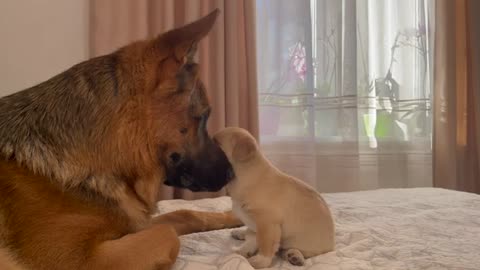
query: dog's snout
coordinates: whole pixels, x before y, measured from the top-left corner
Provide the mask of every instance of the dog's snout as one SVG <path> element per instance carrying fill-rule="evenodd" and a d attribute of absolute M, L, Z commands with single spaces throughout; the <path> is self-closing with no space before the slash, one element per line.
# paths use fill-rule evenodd
<path fill-rule="evenodd" d="M 187 188 L 191 186 L 192 186 L 193 182 L 193 178 L 189 175 L 186 174 L 182 175 L 180 179 L 181 181 L 182 186 L 187 187 Z"/>
<path fill-rule="evenodd" d="M 231 180 L 235 178 L 235 175 L 234 171 L 232 167 L 230 167 L 227 171 L 227 180 Z"/>
<path fill-rule="evenodd" d="M 168 160 L 167 175 L 167 180 L 164 184 L 182 188 L 186 188 L 192 191 L 209 191 L 216 192 L 226 185 L 235 175 L 229 162 L 227 157 L 219 145 L 219 139 L 210 137 L 201 144 L 195 151 L 190 151 L 183 154 L 182 152 L 170 152 L 167 156 Z"/>

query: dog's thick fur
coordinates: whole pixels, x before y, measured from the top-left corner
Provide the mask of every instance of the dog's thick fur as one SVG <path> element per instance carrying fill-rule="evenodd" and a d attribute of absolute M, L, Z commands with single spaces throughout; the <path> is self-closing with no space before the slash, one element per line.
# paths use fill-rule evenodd
<path fill-rule="evenodd" d="M 140 41 L 124 47 L 113 53 L 83 62 L 39 85 L 0 99 L 0 269 L 135 269 L 169 269 L 175 261 L 179 248 L 178 235 L 199 231 L 234 227 L 242 224 L 230 213 L 211 213 L 181 210 L 150 219 L 160 197 L 162 182 L 170 177 L 173 184 L 180 180 L 193 190 L 217 190 L 226 184 L 230 166 L 222 151 L 210 139 L 205 128 L 210 109 L 203 85 L 198 78 L 198 65 L 193 62 L 196 45 L 210 30 L 218 14 L 216 11 L 192 24 L 167 32 L 152 40 Z M 201 155 L 213 158 L 198 161 Z"/>
<path fill-rule="evenodd" d="M 247 230 L 239 229 L 232 232 L 234 238 L 245 240 L 244 244 L 236 251 L 242 255 L 248 257 L 251 264 L 256 268 L 262 268 L 269 267 L 275 254 L 280 251 L 285 259 L 295 265 L 304 265 L 304 257 L 309 257 L 332 251 L 334 247 L 334 225 L 332 216 L 326 203 L 318 192 L 299 180 L 283 173 L 272 165 L 261 152 L 253 136 L 243 129 L 239 128 L 226 128 L 215 134 L 214 138 L 225 152 L 233 166 L 236 178 L 227 185 L 227 192 L 231 196 L 233 204 L 233 212 L 248 226 Z"/>

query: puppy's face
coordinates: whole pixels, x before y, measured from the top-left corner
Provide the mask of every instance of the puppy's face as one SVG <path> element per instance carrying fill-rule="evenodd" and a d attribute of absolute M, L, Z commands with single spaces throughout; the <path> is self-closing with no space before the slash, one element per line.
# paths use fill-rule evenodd
<path fill-rule="evenodd" d="M 256 156 L 258 152 L 258 148 L 257 143 L 254 137 L 247 131 L 243 129 L 234 127 L 230 127 L 222 130 L 218 132 L 214 135 L 214 139 L 222 149 L 233 166 L 240 164 L 245 163 L 251 160 Z"/>

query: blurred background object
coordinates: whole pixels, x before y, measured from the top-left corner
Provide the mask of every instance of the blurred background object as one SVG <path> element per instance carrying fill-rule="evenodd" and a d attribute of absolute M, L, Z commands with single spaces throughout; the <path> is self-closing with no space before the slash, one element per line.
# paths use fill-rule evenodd
<path fill-rule="evenodd" d="M 84 0 L 77 1 L 73 0 L 44 0 L 38 1 L 20 0 L 18 1 L 0 1 L 0 97 L 32 86 L 44 81 L 77 63 L 89 58 L 89 2 Z"/>

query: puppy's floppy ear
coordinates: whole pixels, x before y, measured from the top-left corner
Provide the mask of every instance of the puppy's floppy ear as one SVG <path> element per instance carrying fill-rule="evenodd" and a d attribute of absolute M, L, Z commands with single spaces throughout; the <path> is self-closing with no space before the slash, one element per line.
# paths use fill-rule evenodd
<path fill-rule="evenodd" d="M 243 162 L 247 161 L 252 158 L 257 150 L 257 146 L 255 142 L 252 138 L 247 137 L 243 136 L 238 136 L 238 137 L 234 139 L 234 145 L 232 153 L 232 156 L 233 160 L 239 162 Z"/>

